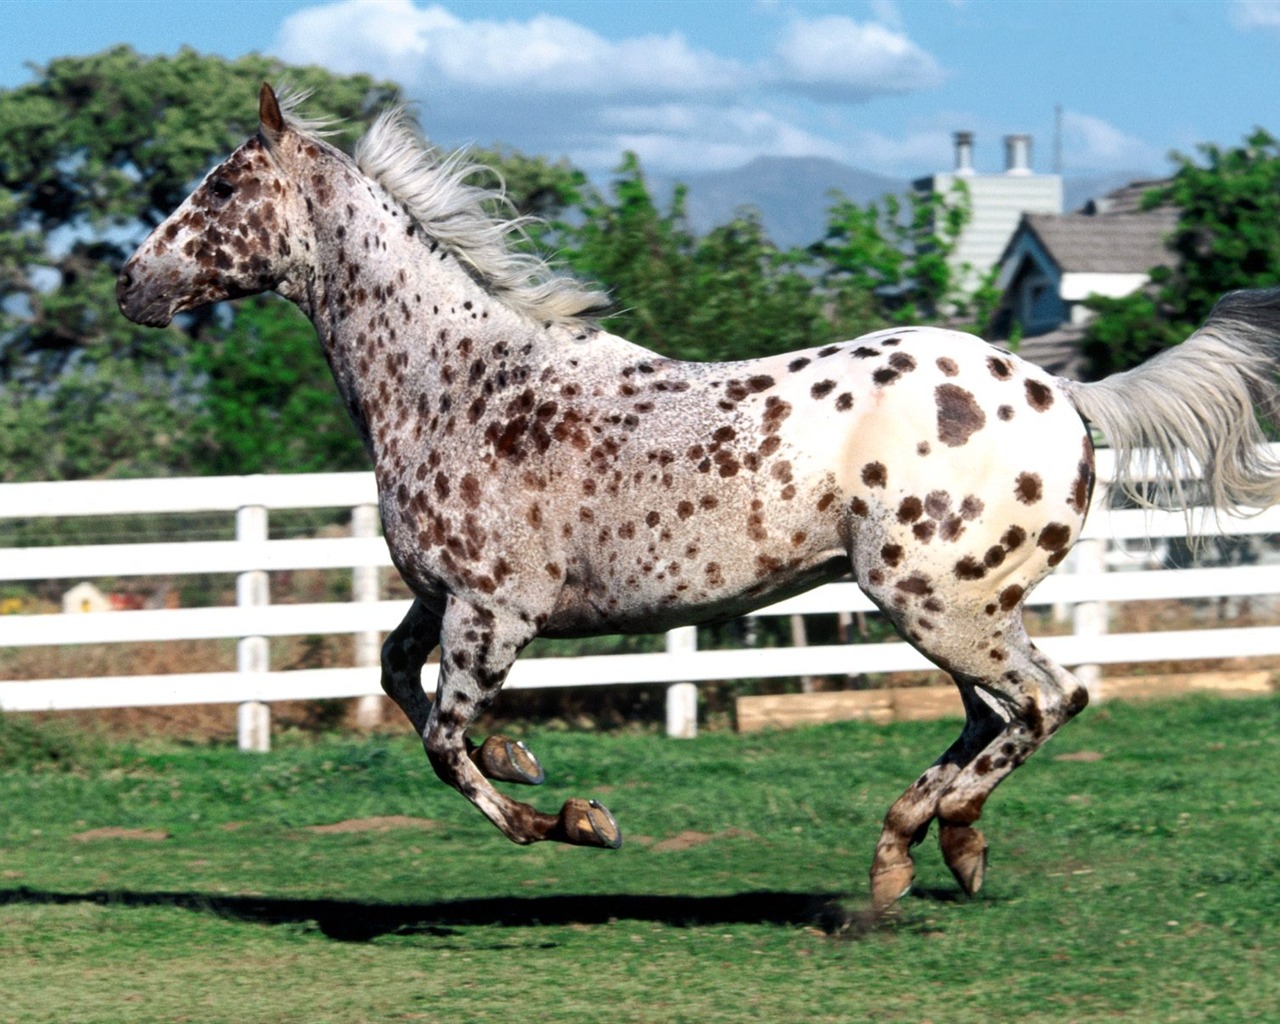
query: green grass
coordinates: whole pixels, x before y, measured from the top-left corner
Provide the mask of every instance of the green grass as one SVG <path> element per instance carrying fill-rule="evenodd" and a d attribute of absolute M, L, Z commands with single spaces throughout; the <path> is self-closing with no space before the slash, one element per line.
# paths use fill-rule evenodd
<path fill-rule="evenodd" d="M 853 724 L 763 735 L 708 734 L 688 743 L 651 735 L 530 734 L 551 782 L 523 793 L 548 810 L 570 795 L 601 798 L 619 818 L 629 842 L 618 852 L 510 844 L 436 778 L 413 739 L 290 741 L 265 757 L 215 747 L 125 746 L 0 718 L 0 1024 L 139 1022 L 607 1021 L 616 1024 L 748 1021 L 821 1022 L 1275 1021 L 1280 1013 L 1280 791 L 1280 699 L 1105 707 L 1088 711 L 996 793 L 982 822 L 992 846 L 986 890 L 973 902 L 960 900 L 931 840 L 919 849 L 917 887 L 896 922 L 853 940 L 830 939 L 816 926 L 822 902 L 841 892 L 857 907 L 881 816 L 889 803 L 954 736 L 956 722 L 877 727 Z M 312 832 L 311 826 L 391 814 L 430 819 L 430 827 Z"/>

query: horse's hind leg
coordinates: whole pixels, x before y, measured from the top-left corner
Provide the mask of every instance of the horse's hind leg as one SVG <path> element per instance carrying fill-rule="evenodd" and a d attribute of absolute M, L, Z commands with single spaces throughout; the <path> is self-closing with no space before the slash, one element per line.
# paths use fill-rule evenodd
<path fill-rule="evenodd" d="M 407 716 L 420 737 L 425 738 L 432 704 L 421 687 L 421 671 L 427 659 L 440 640 L 442 622 L 419 600 L 415 600 L 405 618 L 388 636 L 382 648 L 382 688 Z M 523 743 L 494 734 L 479 745 L 465 741 L 468 754 L 485 776 L 490 779 L 528 784 L 538 784 L 544 781 L 545 775 L 537 759 Z"/>
<path fill-rule="evenodd" d="M 1086 707 L 1089 693 L 1079 680 L 1042 654 L 1024 633 L 1019 618 L 1016 636 L 1004 649 L 1012 666 L 988 687 L 988 692 L 1007 710 L 1008 720 L 1004 729 L 973 757 L 940 794 L 937 805 L 941 847 L 946 863 L 966 893 L 973 894 L 982 886 L 986 844 L 974 826 L 991 792 L 1068 721 Z"/>
<path fill-rule="evenodd" d="M 439 778 L 459 791 L 511 840 L 521 844 L 550 840 L 579 845 L 615 848 L 621 845 L 621 832 L 609 811 L 595 801 L 568 799 L 556 815 L 542 813 L 495 790 L 486 772 L 493 769 L 486 753 L 487 743 L 479 748 L 468 747 L 466 729 L 497 695 L 516 656 L 533 635 L 532 627 L 515 616 L 497 616 L 493 611 L 451 598 L 440 629 L 442 652 L 437 700 L 431 705 L 422 734 L 425 750 Z M 533 759 L 522 746 L 517 749 Z"/>
<path fill-rule="evenodd" d="M 914 865 L 910 850 L 923 841 L 935 816 L 939 797 L 972 759 L 1002 731 L 1004 722 L 973 686 L 961 685 L 960 690 L 966 713 L 966 723 L 959 737 L 894 803 L 886 816 L 883 831 L 876 848 L 871 874 L 873 901 L 878 909 L 886 909 L 907 892 L 914 877 Z"/>
<path fill-rule="evenodd" d="M 959 653 L 947 643 L 921 649 L 950 670 L 964 696 L 968 723 L 957 743 L 898 800 L 887 815 L 872 867 L 872 899 L 876 910 L 887 910 L 909 887 L 913 871 L 909 847 L 922 840 L 931 818 L 938 817 L 943 858 L 966 894 L 976 893 L 984 881 L 987 843 L 974 824 L 992 790 L 1087 703 L 1087 692 L 1077 680 L 1038 651 L 1024 632 L 1020 606 L 998 619 L 985 615 L 981 633 L 959 629 L 948 631 L 948 637 L 986 635 L 987 643 L 966 645 Z"/>

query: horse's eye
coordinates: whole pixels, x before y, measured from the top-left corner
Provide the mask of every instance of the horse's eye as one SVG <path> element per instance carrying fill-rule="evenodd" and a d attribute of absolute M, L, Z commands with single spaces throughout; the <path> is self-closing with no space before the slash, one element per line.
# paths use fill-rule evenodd
<path fill-rule="evenodd" d="M 209 184 L 209 188 L 214 197 L 221 201 L 226 201 L 236 192 L 235 187 L 229 182 L 221 178 L 213 178 Z"/>

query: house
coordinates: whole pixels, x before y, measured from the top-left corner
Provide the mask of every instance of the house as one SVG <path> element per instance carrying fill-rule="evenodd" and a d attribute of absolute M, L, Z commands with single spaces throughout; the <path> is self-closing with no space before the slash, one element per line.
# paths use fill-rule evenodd
<path fill-rule="evenodd" d="M 1080 212 L 1067 214 L 1025 213 L 1002 254 L 996 286 L 1001 295 L 993 321 L 992 336 L 1003 339 L 1019 334 L 1024 340 L 1020 352 L 1053 372 L 1074 375 L 1078 372 L 1078 344 L 1090 314 L 1084 303 L 1091 296 L 1121 298 L 1145 286 L 1154 267 L 1173 267 L 1176 257 L 1166 242 L 1177 227 L 1178 211 L 1170 207 L 1141 210 L 1141 195 L 1160 182 L 1136 182 L 1087 204 Z"/>
<path fill-rule="evenodd" d="M 1016 323 L 1024 336 L 1036 336 L 1066 324 L 1079 325 L 1087 318 L 1087 311 L 1080 305 L 1088 296 L 1122 297 L 1147 284 L 1152 268 L 1173 266 L 1174 256 L 1165 243 L 1176 227 L 1178 215 L 1175 209 L 1163 208 L 1145 212 L 1052 215 L 1024 214 L 1001 259 L 997 287 L 1002 294 L 998 315 L 1006 335 Z"/>

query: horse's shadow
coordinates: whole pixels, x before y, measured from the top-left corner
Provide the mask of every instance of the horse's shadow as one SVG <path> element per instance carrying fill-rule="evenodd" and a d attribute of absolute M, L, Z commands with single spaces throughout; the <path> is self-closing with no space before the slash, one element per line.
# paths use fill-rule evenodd
<path fill-rule="evenodd" d="M 579 924 L 601 925 L 620 920 L 647 921 L 682 927 L 748 924 L 818 927 L 835 934 L 847 919 L 838 894 L 777 891 L 761 891 L 712 896 L 614 894 L 523 897 L 493 897 L 406 904 L 354 900 L 220 895 L 194 892 L 107 890 L 64 892 L 20 887 L 0 890 L 0 906 L 19 904 L 46 905 L 94 904 L 118 907 L 173 907 L 251 923 L 273 925 L 314 923 L 325 936 L 338 941 L 364 942 L 389 934 L 450 936 L 461 927 L 491 925 L 525 927 Z"/>

